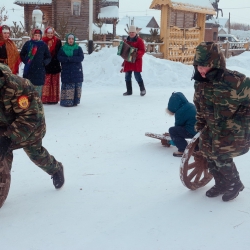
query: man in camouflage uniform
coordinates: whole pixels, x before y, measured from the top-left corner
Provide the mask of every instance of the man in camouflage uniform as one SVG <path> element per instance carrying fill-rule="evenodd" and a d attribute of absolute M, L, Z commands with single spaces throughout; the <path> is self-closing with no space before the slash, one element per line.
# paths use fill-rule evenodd
<path fill-rule="evenodd" d="M 250 143 L 250 132 L 249 128 L 250 124 L 250 79 L 244 75 L 238 72 L 226 69 L 225 58 L 217 44 L 210 42 L 203 42 L 197 46 L 193 65 L 194 65 L 195 72 L 193 77 L 195 81 L 195 88 L 194 101 L 197 111 L 197 121 L 195 127 L 197 131 L 204 129 L 200 137 L 199 147 L 202 154 L 207 160 L 210 173 L 214 176 L 215 181 L 215 185 L 205 193 L 207 197 L 214 197 L 223 194 L 222 201 L 228 201 L 234 199 L 245 188 L 240 179 L 239 174 L 233 161 L 233 157 L 239 156 L 248 152 Z"/>
<path fill-rule="evenodd" d="M 42 145 L 42 139 L 46 132 L 46 127 L 43 106 L 38 94 L 32 85 L 29 80 L 20 77 L 12 74 L 8 66 L 0 63 L 0 160 L 4 160 L 8 162 L 9 169 L 11 170 L 13 155 L 12 151 L 19 148 L 23 148 L 26 153 L 33 162 L 43 170 L 52 176 L 53 182 L 56 189 L 61 188 L 64 183 L 63 165 L 55 159 Z"/>

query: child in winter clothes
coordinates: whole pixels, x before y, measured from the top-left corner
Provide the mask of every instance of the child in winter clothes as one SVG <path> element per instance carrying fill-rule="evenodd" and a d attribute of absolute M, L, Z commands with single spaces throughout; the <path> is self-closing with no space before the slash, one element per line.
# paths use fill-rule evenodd
<path fill-rule="evenodd" d="M 194 104 L 189 102 L 186 98 L 183 93 L 179 92 L 174 92 L 171 96 L 168 103 L 168 108 L 167 106 L 166 112 L 171 115 L 175 115 L 175 126 L 169 128 L 169 132 L 171 139 L 170 143 L 171 145 L 175 145 L 178 149 L 178 151 L 173 153 L 173 156 L 178 157 L 182 157 L 184 151 L 187 145 L 187 141 L 185 139 L 189 138 L 193 138 L 193 137 L 196 133 L 194 126 L 196 122 L 196 109 Z"/>

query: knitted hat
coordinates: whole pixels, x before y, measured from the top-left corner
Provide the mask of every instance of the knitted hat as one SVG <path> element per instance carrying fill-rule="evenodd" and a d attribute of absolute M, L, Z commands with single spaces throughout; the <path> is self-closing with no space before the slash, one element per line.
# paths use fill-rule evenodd
<path fill-rule="evenodd" d="M 33 31 L 33 35 L 38 34 L 42 35 L 42 31 L 39 29 L 34 29 Z"/>
<path fill-rule="evenodd" d="M 136 28 L 136 26 L 132 25 L 129 27 L 129 32 L 133 32 L 137 33 Z"/>

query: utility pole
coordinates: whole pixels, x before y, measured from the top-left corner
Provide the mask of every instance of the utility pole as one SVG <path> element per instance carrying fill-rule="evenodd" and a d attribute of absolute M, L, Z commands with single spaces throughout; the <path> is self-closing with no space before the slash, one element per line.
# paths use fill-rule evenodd
<path fill-rule="evenodd" d="M 230 15 L 230 11 L 229 13 L 229 23 L 228 30 L 228 34 L 231 34 L 231 26 Z"/>
<path fill-rule="evenodd" d="M 92 28 L 93 20 L 93 0 L 89 0 L 89 35 L 88 48 L 88 52 L 90 55 L 93 51 L 93 32 Z"/>

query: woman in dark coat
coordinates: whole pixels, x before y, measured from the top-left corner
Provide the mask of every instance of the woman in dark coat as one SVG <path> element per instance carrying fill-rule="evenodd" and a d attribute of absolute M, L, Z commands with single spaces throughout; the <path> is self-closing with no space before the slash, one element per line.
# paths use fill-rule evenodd
<path fill-rule="evenodd" d="M 46 72 L 45 83 L 43 87 L 42 96 L 42 102 L 45 104 L 57 104 L 59 100 L 60 90 L 60 76 L 61 68 L 60 63 L 57 58 L 58 51 L 59 51 L 62 45 L 61 40 L 55 36 L 55 32 L 54 28 L 50 27 L 46 27 L 44 34 L 45 33 L 43 38 L 42 39 L 47 45 L 49 49 L 52 58 L 50 63 L 45 67 Z"/>
<path fill-rule="evenodd" d="M 51 60 L 51 56 L 47 45 L 42 40 L 41 42 L 42 31 L 39 29 L 35 29 L 33 32 L 32 38 L 31 40 L 26 42 L 23 47 L 20 53 L 20 56 L 22 61 L 25 65 L 23 74 L 23 78 L 29 79 L 34 86 L 38 93 L 41 98 L 42 92 L 42 88 L 44 84 L 45 80 L 45 66 L 49 64 Z"/>
<path fill-rule="evenodd" d="M 77 106 L 80 102 L 82 87 L 83 77 L 82 62 L 84 58 L 84 54 L 83 53 L 82 48 L 75 43 L 75 36 L 72 34 L 68 34 L 66 37 L 66 41 L 65 45 L 60 48 L 58 55 L 58 59 L 61 63 L 62 68 L 61 79 L 62 84 L 61 87 L 61 96 L 60 105 L 67 107 Z"/>

